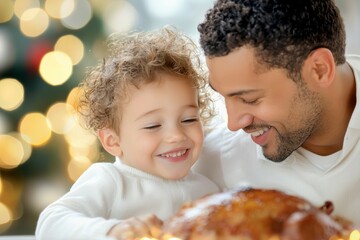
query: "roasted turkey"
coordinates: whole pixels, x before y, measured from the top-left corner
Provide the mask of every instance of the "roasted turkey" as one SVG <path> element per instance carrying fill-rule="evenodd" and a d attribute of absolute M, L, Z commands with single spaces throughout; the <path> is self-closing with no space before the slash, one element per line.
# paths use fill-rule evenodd
<path fill-rule="evenodd" d="M 275 190 L 271 190 L 247 188 L 242 188 L 206 196 L 200 199 L 184 205 L 174 216 L 164 223 L 163 230 L 164 233 L 162 239 L 168 239 L 175 237 L 184 240 L 200 240 L 204 239 L 209 240 L 215 239 L 228 240 L 321 240 L 346 239 L 353 228 L 350 222 L 330 216 L 333 208 L 332 203 L 326 202 L 322 207 L 316 207 L 304 199 Z"/>

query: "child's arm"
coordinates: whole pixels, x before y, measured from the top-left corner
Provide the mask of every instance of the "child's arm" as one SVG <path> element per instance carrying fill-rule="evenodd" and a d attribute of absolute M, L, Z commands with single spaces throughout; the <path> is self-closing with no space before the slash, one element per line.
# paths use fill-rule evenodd
<path fill-rule="evenodd" d="M 74 239 L 78 238 L 85 239 L 87 236 L 93 238 L 99 236 L 105 236 L 110 229 L 115 225 L 122 221 L 118 219 L 109 219 L 109 214 L 112 208 L 117 188 L 122 185 L 114 182 L 114 176 L 109 165 L 98 164 L 94 164 L 81 176 L 68 193 L 52 204 L 47 207 L 40 215 L 37 225 L 35 235 L 38 240 L 59 239 Z"/>
<path fill-rule="evenodd" d="M 161 235 L 161 229 L 163 222 L 158 218 L 154 215 L 146 215 L 148 216 L 139 217 L 135 218 L 135 217 L 124 220 L 120 223 L 111 228 L 107 235 L 114 238 L 119 240 L 132 239 L 143 237 L 150 237 L 159 238 Z"/>

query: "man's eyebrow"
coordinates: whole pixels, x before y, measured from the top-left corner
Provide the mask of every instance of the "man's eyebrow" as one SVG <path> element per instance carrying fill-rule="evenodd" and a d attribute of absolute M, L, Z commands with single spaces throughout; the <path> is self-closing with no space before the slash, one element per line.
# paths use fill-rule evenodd
<path fill-rule="evenodd" d="M 234 92 L 232 92 L 225 95 L 229 97 L 236 96 L 240 96 L 256 92 L 258 92 L 261 90 L 257 89 L 245 89 L 247 90 L 242 90 Z"/>
<path fill-rule="evenodd" d="M 244 95 L 251 93 L 261 91 L 257 89 L 248 89 L 246 90 L 242 90 L 226 94 L 227 97 L 239 96 Z M 211 84 L 210 82 L 209 85 L 210 87 L 213 91 L 218 92 Z"/>

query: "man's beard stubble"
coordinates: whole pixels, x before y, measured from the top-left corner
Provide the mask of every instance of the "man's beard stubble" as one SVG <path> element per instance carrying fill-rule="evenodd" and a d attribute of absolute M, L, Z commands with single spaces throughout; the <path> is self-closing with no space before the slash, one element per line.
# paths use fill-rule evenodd
<path fill-rule="evenodd" d="M 322 109 L 321 100 L 318 94 L 309 90 L 306 85 L 302 85 L 298 87 L 299 91 L 299 95 L 294 98 L 290 107 L 289 119 L 288 121 L 289 123 L 293 122 L 301 126 L 296 129 L 282 133 L 279 132 L 276 128 L 272 127 L 276 133 L 276 142 L 277 150 L 272 154 L 266 152 L 266 146 L 263 147 L 263 153 L 266 158 L 274 162 L 282 162 L 303 144 L 317 129 L 321 128 L 322 113 Z M 298 109 L 305 109 L 299 113 Z"/>

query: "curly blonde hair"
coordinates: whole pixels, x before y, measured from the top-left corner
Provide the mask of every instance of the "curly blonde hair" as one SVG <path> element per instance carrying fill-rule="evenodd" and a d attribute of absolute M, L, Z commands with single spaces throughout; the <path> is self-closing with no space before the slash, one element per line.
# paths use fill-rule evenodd
<path fill-rule="evenodd" d="M 142 85 L 157 81 L 156 74 L 163 73 L 171 74 L 182 77 L 189 80 L 198 92 L 198 101 L 201 120 L 205 124 L 215 115 L 214 106 L 208 90 L 207 80 L 207 76 L 204 70 L 204 65 L 200 58 L 200 53 L 199 49 L 191 39 L 180 32 L 169 27 L 165 27 L 159 30 L 147 32 L 133 32 L 126 35 L 115 34 L 108 39 L 109 56 L 105 58 L 96 66 L 90 69 L 87 74 L 85 79 L 79 85 L 84 94 L 80 97 L 77 110 L 82 118 L 84 127 L 94 131 L 107 127 L 118 132 L 118 128 L 121 117 L 121 110 L 119 106 L 128 98 L 126 89 L 130 86 L 134 86 L 138 88 Z"/>

